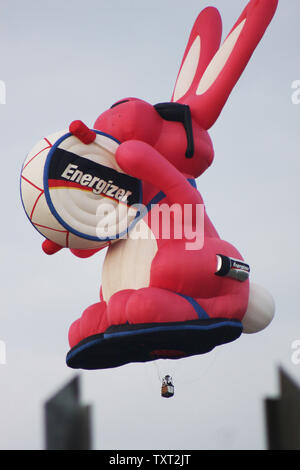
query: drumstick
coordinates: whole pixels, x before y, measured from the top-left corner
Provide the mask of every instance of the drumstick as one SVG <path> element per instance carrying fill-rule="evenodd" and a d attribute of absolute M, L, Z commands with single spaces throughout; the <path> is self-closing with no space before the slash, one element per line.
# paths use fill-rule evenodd
<path fill-rule="evenodd" d="M 76 120 L 71 123 L 69 127 L 69 131 L 75 136 L 83 143 L 87 145 L 95 141 L 97 134 L 86 126 L 83 122 L 79 120 Z"/>

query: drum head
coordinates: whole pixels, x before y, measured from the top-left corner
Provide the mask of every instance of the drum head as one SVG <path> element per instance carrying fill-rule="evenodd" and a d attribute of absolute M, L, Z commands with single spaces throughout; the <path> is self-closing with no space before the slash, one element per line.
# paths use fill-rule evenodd
<path fill-rule="evenodd" d="M 119 142 L 111 136 L 95 130 L 97 135 L 95 141 L 89 144 L 84 144 L 76 137 L 67 131 L 62 131 L 41 140 L 28 155 L 23 166 L 21 177 L 21 194 L 24 208 L 31 222 L 38 231 L 47 238 L 59 244 L 73 248 L 86 249 L 100 247 L 109 242 L 126 236 L 140 218 L 139 207 L 142 201 L 142 188 L 141 181 L 124 173 L 116 162 L 115 155 Z"/>

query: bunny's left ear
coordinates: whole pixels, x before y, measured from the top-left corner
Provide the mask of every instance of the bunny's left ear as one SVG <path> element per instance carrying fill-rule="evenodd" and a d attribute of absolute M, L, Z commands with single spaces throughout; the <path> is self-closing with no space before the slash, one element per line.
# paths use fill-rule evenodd
<path fill-rule="evenodd" d="M 195 96 L 199 82 L 208 65 L 216 53 L 220 46 L 222 34 L 222 21 L 219 13 L 217 9 L 213 7 L 208 7 L 200 13 L 194 25 L 184 54 L 171 101 L 186 104 L 185 99 L 189 96 Z"/>
<path fill-rule="evenodd" d="M 216 47 L 220 33 L 220 21 L 217 17 L 216 9 L 209 8 L 204 10 L 197 19 L 187 47 L 177 80 L 172 100 L 190 106 L 192 116 L 204 129 L 208 129 L 214 124 L 234 87 L 241 75 L 274 15 L 278 4 L 278 0 L 251 0 L 243 12 L 220 48 Z M 214 49 L 213 55 L 209 57 Z"/>

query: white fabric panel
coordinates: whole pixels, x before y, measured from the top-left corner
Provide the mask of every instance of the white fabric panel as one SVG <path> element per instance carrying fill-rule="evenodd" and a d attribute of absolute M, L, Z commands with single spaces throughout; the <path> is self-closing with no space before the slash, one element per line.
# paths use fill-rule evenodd
<path fill-rule="evenodd" d="M 42 194 L 40 198 L 39 198 L 33 213 L 32 222 L 38 224 L 52 228 L 56 230 L 66 230 L 57 220 L 52 214 L 50 211 L 44 194 Z M 42 232 L 43 229 L 38 229 Z"/>
<path fill-rule="evenodd" d="M 208 90 L 218 77 L 222 70 L 226 64 L 232 52 L 243 29 L 245 25 L 246 19 L 244 19 L 232 32 L 224 42 L 208 66 L 200 81 L 199 85 L 196 92 L 197 95 L 202 95 Z"/>
<path fill-rule="evenodd" d="M 103 266 L 102 281 L 103 296 L 105 301 L 108 301 L 113 294 L 124 289 L 139 289 L 149 286 L 150 278 L 150 273 L 152 261 L 157 251 L 157 243 L 151 230 L 145 222 L 141 220 L 130 233 L 129 238 L 121 240 L 109 247 Z"/>
<path fill-rule="evenodd" d="M 200 57 L 201 47 L 201 41 L 200 36 L 197 36 L 194 41 L 189 51 L 183 64 L 176 82 L 175 90 L 173 100 L 176 102 L 186 94 L 193 82 L 197 69 Z"/>
<path fill-rule="evenodd" d="M 244 328 L 243 333 L 255 333 L 260 331 L 266 328 L 271 322 L 274 316 L 275 312 L 275 303 L 273 298 L 269 292 L 264 288 L 258 284 L 250 283 L 250 293 L 247 311 L 242 321 L 243 326 Z"/>
<path fill-rule="evenodd" d="M 23 179 L 21 179 L 21 189 L 22 199 L 24 206 L 26 212 L 29 218 L 30 218 L 34 205 L 37 199 L 41 194 L 41 191 L 35 188 L 29 183 Z"/>

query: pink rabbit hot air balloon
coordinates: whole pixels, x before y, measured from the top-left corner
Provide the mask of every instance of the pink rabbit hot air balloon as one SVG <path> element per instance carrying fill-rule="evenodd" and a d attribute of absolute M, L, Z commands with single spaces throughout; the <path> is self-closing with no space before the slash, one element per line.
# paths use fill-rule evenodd
<path fill-rule="evenodd" d="M 143 205 L 145 209 L 130 236 L 110 244 L 104 261 L 100 301 L 88 307 L 70 328 L 69 337 L 71 349 L 67 356 L 67 364 L 74 368 L 94 369 L 119 366 L 131 362 L 141 362 L 162 358 L 179 358 L 208 352 L 216 346 L 235 340 L 244 332 L 258 332 L 270 323 L 274 313 L 274 304 L 271 296 L 264 289 L 249 283 L 249 267 L 237 249 L 219 236 L 207 214 L 195 181 L 212 163 L 214 156 L 213 146 L 208 132 L 219 116 L 228 98 L 275 13 L 278 0 L 251 0 L 221 46 L 222 24 L 218 10 L 210 7 L 203 10 L 194 24 L 182 62 L 171 101 L 152 105 L 140 99 L 128 98 L 118 102 L 98 117 L 93 128 L 109 135 L 119 142 L 115 157 L 122 171 L 142 182 Z M 161 236 L 161 227 L 156 223 L 162 213 L 173 207 L 181 214 L 188 210 L 187 224 L 190 230 L 183 230 L 181 237 L 175 236 L 176 223 L 168 238 Z M 58 251 L 59 246 L 47 239 L 43 246 L 48 255 Z M 78 257 L 88 257 L 100 250 L 73 250 Z M 70 129 L 80 139 L 85 133 L 80 124 Z M 173 223 L 176 218 L 175 212 L 170 216 Z"/>

